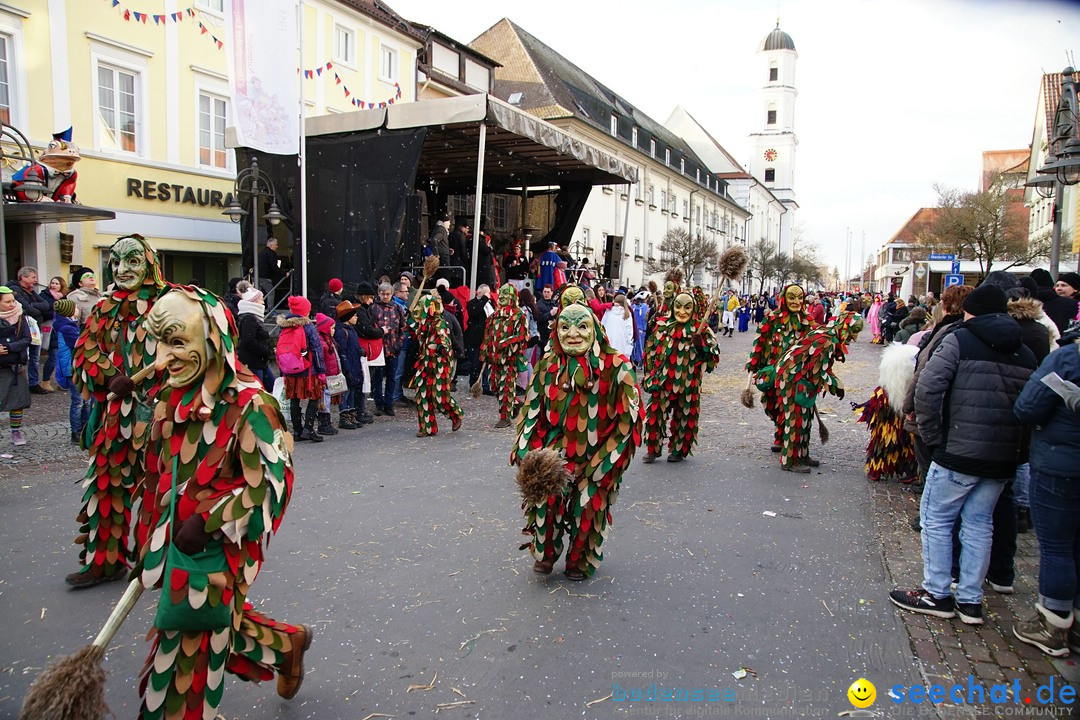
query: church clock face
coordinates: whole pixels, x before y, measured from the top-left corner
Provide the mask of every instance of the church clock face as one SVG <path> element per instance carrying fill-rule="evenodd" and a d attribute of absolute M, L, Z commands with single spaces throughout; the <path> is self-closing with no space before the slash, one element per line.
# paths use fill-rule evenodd
<path fill-rule="evenodd" d="M 777 150 L 770 148 L 764 152 L 764 159 L 769 162 L 773 162 L 777 159 L 778 155 Z"/>

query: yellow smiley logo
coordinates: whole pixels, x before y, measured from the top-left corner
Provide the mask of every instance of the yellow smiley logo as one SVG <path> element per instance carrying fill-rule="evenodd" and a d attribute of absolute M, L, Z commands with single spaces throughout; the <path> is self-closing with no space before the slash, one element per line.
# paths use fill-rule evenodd
<path fill-rule="evenodd" d="M 864 678 L 860 678 L 853 683 L 849 688 L 847 694 L 849 700 L 853 706 L 860 709 L 864 709 L 872 705 L 876 698 L 876 689 L 874 685 Z"/>

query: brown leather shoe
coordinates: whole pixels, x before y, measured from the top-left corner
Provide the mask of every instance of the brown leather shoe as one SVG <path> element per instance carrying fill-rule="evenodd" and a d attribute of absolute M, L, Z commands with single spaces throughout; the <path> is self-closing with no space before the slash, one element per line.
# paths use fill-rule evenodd
<path fill-rule="evenodd" d="M 426 437 L 430 436 L 430 434 L 422 430 L 418 430 L 416 434 L 416 437 Z"/>
<path fill-rule="evenodd" d="M 452 432 L 456 432 L 462 427 L 463 417 L 457 417 L 452 420 L 452 426 L 451 428 Z"/>
<path fill-rule="evenodd" d="M 502 418 L 493 426 L 496 428 L 505 428 L 510 426 L 510 420 L 507 418 Z"/>
<path fill-rule="evenodd" d="M 576 568 L 566 568 L 564 573 L 568 580 L 578 582 L 583 581 L 587 578 L 584 572 Z"/>
<path fill-rule="evenodd" d="M 304 671 L 303 660 L 304 654 L 311 644 L 312 638 L 312 631 L 306 625 L 299 625 L 297 632 L 292 635 L 292 647 L 286 655 L 278 672 L 277 689 L 278 695 L 285 699 L 292 699 L 298 693 L 304 678 Z"/>
<path fill-rule="evenodd" d="M 539 574 L 550 574 L 553 569 L 553 562 L 545 560 L 538 560 L 534 562 L 533 571 Z"/>
<path fill-rule="evenodd" d="M 74 589 L 86 589 L 100 584 L 124 579 L 127 573 L 124 569 L 120 569 L 109 575 L 95 575 L 91 570 L 83 571 L 78 571 L 68 574 L 65 578 L 65 582 Z"/>

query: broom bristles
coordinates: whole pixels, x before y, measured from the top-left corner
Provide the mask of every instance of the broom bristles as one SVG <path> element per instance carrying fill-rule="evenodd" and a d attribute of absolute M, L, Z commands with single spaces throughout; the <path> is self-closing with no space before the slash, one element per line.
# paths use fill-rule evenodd
<path fill-rule="evenodd" d="M 566 460 L 557 450 L 545 448 L 528 452 L 520 462 L 516 479 L 519 490 L 525 502 L 536 504 L 543 501 L 551 495 L 558 495 L 563 493 L 572 480 L 572 476 L 565 466 Z"/>
<path fill-rule="evenodd" d="M 746 407 L 752 409 L 754 406 L 754 395 L 750 388 L 745 388 L 741 394 L 741 403 Z"/>
<path fill-rule="evenodd" d="M 823 422 L 821 418 L 820 413 L 817 413 L 817 420 L 820 439 L 820 443 L 823 445 L 827 443 L 829 439 L 829 432 L 827 428 Z"/>
<path fill-rule="evenodd" d="M 111 713 L 105 700 L 106 673 L 101 663 L 104 647 L 88 645 L 71 655 L 61 657 L 42 672 L 29 688 L 19 716 L 19 720 L 100 720 Z"/>
<path fill-rule="evenodd" d="M 733 281 L 741 277 L 745 271 L 749 261 L 749 257 L 745 250 L 739 245 L 733 245 L 727 249 L 721 254 L 718 265 L 722 276 L 728 280 Z"/>
<path fill-rule="evenodd" d="M 434 254 L 427 257 L 424 262 L 423 269 L 423 275 L 425 280 L 431 278 L 436 273 L 439 268 L 440 264 L 439 256 Z"/>

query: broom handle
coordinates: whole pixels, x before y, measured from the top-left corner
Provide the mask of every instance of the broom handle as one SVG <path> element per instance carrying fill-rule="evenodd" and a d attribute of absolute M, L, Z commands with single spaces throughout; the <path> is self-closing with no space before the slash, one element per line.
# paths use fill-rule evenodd
<path fill-rule="evenodd" d="M 135 383 L 138 383 L 155 372 L 156 368 L 156 362 L 154 362 L 131 376 L 131 380 Z M 113 401 L 118 397 L 113 393 L 109 393 L 107 397 L 107 401 Z"/>
<path fill-rule="evenodd" d="M 102 629 L 93 642 L 91 646 L 104 648 L 113 638 L 122 624 L 136 604 L 144 589 L 140 579 L 136 578 L 130 582 Z"/>

